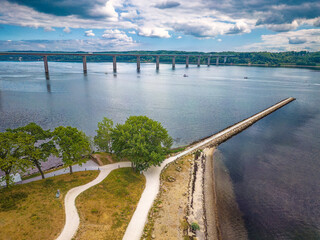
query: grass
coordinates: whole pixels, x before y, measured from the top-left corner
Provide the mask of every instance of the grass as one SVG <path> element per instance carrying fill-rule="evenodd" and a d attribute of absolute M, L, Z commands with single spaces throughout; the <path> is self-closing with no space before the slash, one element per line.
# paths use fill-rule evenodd
<path fill-rule="evenodd" d="M 76 205 L 78 209 L 81 221 L 79 230 L 75 239 L 110 239 L 114 240 L 118 239 L 122 239 L 128 224 L 135 210 L 145 186 L 145 176 L 135 172 L 130 168 L 123 168 L 112 171 L 104 181 L 81 194 L 76 201 Z"/>
<path fill-rule="evenodd" d="M 98 173 L 97 171 L 89 171 L 85 172 L 79 172 L 72 174 L 67 174 L 21 185 L 16 185 L 8 189 L 0 189 L 0 239 L 13 240 L 17 239 L 22 240 L 55 239 L 61 231 L 64 225 L 65 219 L 63 203 L 64 196 L 69 189 L 86 183 L 91 181 L 97 177 Z M 58 200 L 55 196 L 57 189 L 60 189 L 61 196 Z"/>
<path fill-rule="evenodd" d="M 180 147 L 169 149 L 168 154 L 171 154 L 181 152 L 185 150 L 188 146 L 184 146 Z"/>
<path fill-rule="evenodd" d="M 102 152 L 97 152 L 93 154 L 94 157 L 95 155 L 95 157 L 100 159 L 100 160 L 103 164 L 104 165 L 110 164 L 113 163 L 118 162 L 120 161 L 118 157 L 115 154 Z"/>

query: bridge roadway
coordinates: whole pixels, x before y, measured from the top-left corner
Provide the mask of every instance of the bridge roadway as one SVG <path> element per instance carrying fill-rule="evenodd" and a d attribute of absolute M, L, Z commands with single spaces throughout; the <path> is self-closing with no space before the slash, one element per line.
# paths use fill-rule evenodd
<path fill-rule="evenodd" d="M 83 63 L 83 72 L 87 74 L 87 62 L 86 58 L 89 56 L 112 56 L 113 60 L 113 72 L 117 72 L 117 64 L 116 60 L 117 56 L 132 56 L 137 57 L 137 71 L 140 72 L 140 58 L 149 56 L 156 57 L 156 69 L 159 70 L 160 61 L 160 57 L 172 57 L 172 68 L 175 69 L 175 61 L 176 57 L 186 57 L 186 68 L 190 67 L 189 66 L 189 57 L 197 57 L 197 66 L 200 67 L 200 61 L 201 57 L 207 57 L 207 66 L 210 66 L 210 62 L 211 58 L 216 58 L 216 65 L 219 65 L 219 61 L 220 57 L 224 59 L 222 63 L 226 65 L 227 57 L 233 57 L 233 55 L 223 55 L 201 54 L 203 55 L 195 54 L 145 54 L 123 53 L 89 53 L 91 52 L 85 53 L 58 53 L 36 52 L 0 52 L 0 55 L 13 55 L 22 56 L 26 55 L 33 56 L 41 56 L 43 57 L 45 73 L 48 75 L 49 73 L 48 59 L 46 58 L 49 56 L 56 56 L 67 55 L 78 56 L 82 57 Z"/>

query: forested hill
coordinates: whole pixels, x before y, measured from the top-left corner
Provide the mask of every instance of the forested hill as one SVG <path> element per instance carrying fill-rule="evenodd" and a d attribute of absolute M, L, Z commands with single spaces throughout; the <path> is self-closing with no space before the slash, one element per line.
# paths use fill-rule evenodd
<path fill-rule="evenodd" d="M 186 58 L 178 55 L 187 54 L 193 54 L 200 55 L 204 54 L 221 55 L 232 55 L 235 57 L 227 57 L 227 64 L 262 64 L 270 66 L 292 65 L 313 66 L 320 66 L 320 52 L 309 52 L 305 51 L 295 52 L 294 51 L 288 52 L 211 52 L 209 53 L 199 52 L 169 51 L 129 51 L 125 52 L 103 52 L 106 53 L 119 53 L 142 54 L 172 54 L 177 55 L 176 59 L 176 63 L 184 63 Z M 79 56 L 75 56 L 64 55 L 60 56 L 48 56 L 48 61 L 66 61 L 77 62 L 83 59 Z M 106 62 L 112 61 L 112 56 L 87 56 L 87 62 Z M 0 61 L 18 61 L 20 56 L 15 55 L 0 55 Z M 117 62 L 136 62 L 136 57 L 132 56 L 117 56 Z M 42 56 L 29 56 L 23 55 L 20 59 L 22 61 L 37 61 L 42 60 Z M 155 57 L 151 56 L 140 57 L 142 62 L 155 62 Z M 166 63 L 170 63 L 173 59 L 169 56 L 160 56 L 160 62 Z M 197 57 L 190 57 L 189 62 L 191 64 L 197 62 Z M 207 58 L 203 57 L 201 59 L 201 64 L 206 64 Z M 210 61 L 215 65 L 215 57 Z M 223 58 L 220 58 L 220 63 L 223 63 Z M 79 54 L 84 52 L 75 52 Z"/>

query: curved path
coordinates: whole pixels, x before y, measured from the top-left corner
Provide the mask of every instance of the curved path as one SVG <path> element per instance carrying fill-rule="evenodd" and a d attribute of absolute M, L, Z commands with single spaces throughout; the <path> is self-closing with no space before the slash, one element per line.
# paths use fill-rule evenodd
<path fill-rule="evenodd" d="M 210 137 L 196 144 L 190 148 L 186 150 L 175 156 L 171 157 L 167 159 L 158 167 L 152 167 L 145 172 L 144 173 L 146 180 L 146 186 L 144 191 L 141 196 L 140 200 L 136 209 L 126 230 L 123 240 L 138 240 L 141 238 L 145 224 L 147 219 L 148 213 L 158 193 L 160 185 L 160 175 L 163 168 L 169 163 L 200 148 L 204 148 L 208 144 L 222 137 L 226 136 L 230 137 L 242 131 L 244 127 L 248 127 L 250 125 L 294 100 L 294 98 L 288 98 L 270 107 L 265 110 L 250 117 Z"/>
<path fill-rule="evenodd" d="M 117 168 L 131 167 L 131 162 L 120 162 L 116 163 L 107 165 L 100 167 L 100 173 L 97 178 L 90 182 L 84 185 L 76 187 L 68 191 L 64 199 L 66 220 L 65 225 L 62 231 L 57 240 L 69 240 L 73 238 L 79 226 L 80 220 L 75 204 L 75 200 L 79 194 L 104 180 L 112 170 L 119 169 Z"/>
<path fill-rule="evenodd" d="M 200 148 L 204 148 L 208 144 L 212 143 L 222 137 L 230 137 L 238 133 L 247 127 L 264 117 L 294 100 L 293 98 L 288 98 L 261 112 L 256 114 L 251 117 L 240 122 L 198 143 L 177 155 L 164 160 L 161 166 L 149 168 L 144 174 L 146 178 L 146 187 L 142 194 L 137 207 L 126 230 L 123 240 L 139 240 L 142 235 L 144 226 L 146 222 L 149 211 L 158 193 L 160 185 L 160 175 L 163 168 L 169 163 Z M 78 228 L 80 221 L 78 213 L 75 204 L 75 200 L 78 195 L 89 188 L 99 183 L 105 179 L 112 170 L 119 168 L 132 166 L 130 162 L 122 162 L 118 163 L 112 164 L 100 167 L 100 173 L 96 179 L 84 185 L 69 190 L 65 198 L 65 206 L 66 222 L 62 232 L 56 240 L 69 240 L 73 238 Z"/>

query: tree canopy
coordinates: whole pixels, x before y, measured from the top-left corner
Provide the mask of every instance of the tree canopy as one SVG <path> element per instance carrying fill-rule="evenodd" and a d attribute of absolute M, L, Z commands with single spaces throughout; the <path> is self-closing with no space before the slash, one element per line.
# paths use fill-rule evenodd
<path fill-rule="evenodd" d="M 27 125 L 26 126 L 17 128 L 12 130 L 8 128 L 8 131 L 17 132 L 22 132 L 27 134 L 33 137 L 33 143 L 26 147 L 25 156 L 31 161 L 33 166 L 34 166 L 38 169 L 41 174 L 41 175 L 44 180 L 44 175 L 42 170 L 41 167 L 41 162 L 46 162 L 51 154 L 57 154 L 57 150 L 54 143 L 52 139 L 52 133 L 48 130 L 43 130 L 40 126 L 35 123 L 32 122 Z"/>
<path fill-rule="evenodd" d="M 53 132 L 53 138 L 58 145 L 58 149 L 59 155 L 66 166 L 69 166 L 70 169 L 70 173 L 72 173 L 72 164 L 81 164 L 87 161 L 87 157 L 91 151 L 89 138 L 81 131 L 75 128 L 69 126 L 65 127 L 61 126 L 56 128 Z"/>
<path fill-rule="evenodd" d="M 111 135 L 112 141 L 112 150 L 121 157 L 125 157 L 132 162 L 134 168 L 139 171 L 144 170 L 152 166 L 160 165 L 165 158 L 167 152 L 172 144 L 172 138 L 168 134 L 167 130 L 158 122 L 151 119 L 145 116 L 130 116 L 124 124 L 117 124 L 113 130 Z"/>
<path fill-rule="evenodd" d="M 109 152 L 111 151 L 111 134 L 113 127 L 113 122 L 112 120 L 105 117 L 104 117 L 102 121 L 100 122 L 98 122 L 98 130 L 96 130 L 97 135 L 94 138 L 94 142 L 98 149 L 102 151 Z"/>
<path fill-rule="evenodd" d="M 14 174 L 18 172 L 18 170 L 25 171 L 25 169 L 31 165 L 29 160 L 25 153 L 26 153 L 28 147 L 33 144 L 34 138 L 27 134 L 22 132 L 12 132 L 9 131 L 5 132 L 0 132 L 0 168 L 5 174 L 5 179 L 7 188 L 11 181 L 10 174 Z"/>

